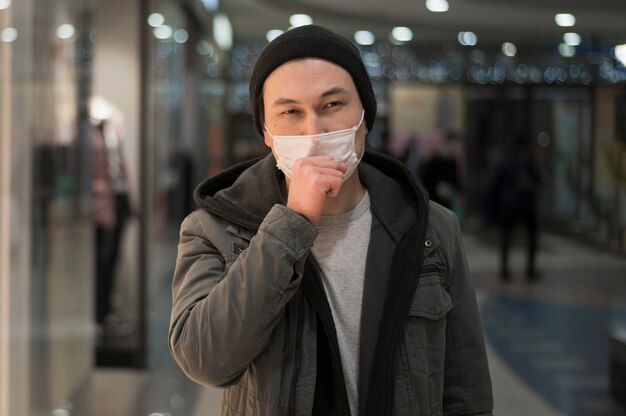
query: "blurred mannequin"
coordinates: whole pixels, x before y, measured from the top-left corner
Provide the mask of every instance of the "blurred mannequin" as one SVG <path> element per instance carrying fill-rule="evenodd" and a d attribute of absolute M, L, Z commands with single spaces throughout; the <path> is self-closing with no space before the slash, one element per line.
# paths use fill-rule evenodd
<path fill-rule="evenodd" d="M 119 259 L 120 249 L 123 233 L 131 212 L 129 198 L 128 178 L 122 150 L 123 132 L 123 122 L 120 111 L 100 96 L 95 96 L 90 99 L 89 106 L 91 126 L 92 166 L 92 198 L 95 228 L 96 258 L 96 322 L 104 333 L 118 320 L 111 312 L 111 296 L 114 285 L 116 268 Z"/>

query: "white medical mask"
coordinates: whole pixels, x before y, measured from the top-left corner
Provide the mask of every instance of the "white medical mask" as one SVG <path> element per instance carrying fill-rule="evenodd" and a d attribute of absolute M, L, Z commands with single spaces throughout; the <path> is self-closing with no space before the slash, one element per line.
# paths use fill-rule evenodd
<path fill-rule="evenodd" d="M 348 166 L 343 178 L 344 183 L 352 175 L 361 159 L 363 154 L 358 158 L 355 150 L 356 132 L 362 123 L 364 118 L 364 110 L 359 123 L 355 126 L 351 128 L 325 133 L 310 135 L 272 135 L 265 125 L 265 129 L 273 140 L 273 149 L 277 159 L 277 166 L 288 178 L 292 177 L 294 162 L 300 158 L 314 156 L 331 156 L 335 161 L 344 163 Z"/>

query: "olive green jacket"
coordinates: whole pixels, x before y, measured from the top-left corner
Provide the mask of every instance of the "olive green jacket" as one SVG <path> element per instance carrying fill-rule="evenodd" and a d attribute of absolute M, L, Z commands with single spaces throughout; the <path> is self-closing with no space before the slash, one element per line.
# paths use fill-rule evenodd
<path fill-rule="evenodd" d="M 274 157 L 270 156 L 238 165 L 200 184 L 195 195 L 200 208 L 186 218 L 181 227 L 177 261 L 173 284 L 173 301 L 168 346 L 178 364 L 190 378 L 205 385 L 225 388 L 222 403 L 222 415 L 310 415 L 318 411 L 324 386 L 315 384 L 321 369 L 333 376 L 332 414 L 349 415 L 334 325 L 320 279 L 320 271 L 310 251 L 318 232 L 305 218 L 286 207 L 278 187 L 283 175 L 276 169 Z M 372 228 L 366 264 L 359 359 L 359 415 L 490 415 L 493 405 L 482 327 L 464 253 L 458 222 L 451 212 L 429 201 L 406 168 L 393 159 L 367 151 L 359 168 L 359 175 L 371 198 Z M 331 357 L 322 361 L 318 339 L 325 339 Z"/>

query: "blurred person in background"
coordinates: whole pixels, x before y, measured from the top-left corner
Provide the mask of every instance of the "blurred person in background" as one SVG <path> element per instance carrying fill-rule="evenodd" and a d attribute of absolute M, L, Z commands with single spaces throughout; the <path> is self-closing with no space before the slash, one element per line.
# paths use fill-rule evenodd
<path fill-rule="evenodd" d="M 423 164 L 421 175 L 424 186 L 429 195 L 430 199 L 448 208 L 457 211 L 461 192 L 461 186 L 458 173 L 457 158 L 461 141 L 455 132 L 448 132 L 442 145 L 427 162 Z"/>
<path fill-rule="evenodd" d="M 358 49 L 347 39 L 316 25 L 290 29 L 267 45 L 260 55 L 251 74 L 250 91 L 255 127 L 271 151 L 267 156 L 239 164 L 205 181 L 194 191 L 199 208 L 182 222 L 173 286 L 173 301 L 169 337 L 170 351 L 187 376 L 204 385 L 225 388 L 222 400 L 222 415 L 429 415 L 433 414 L 492 415 L 492 394 L 481 323 L 464 253 L 459 225 L 453 213 L 431 202 L 407 168 L 395 159 L 365 150 L 365 138 L 376 118 L 376 100 Z"/>
<path fill-rule="evenodd" d="M 507 282 L 511 279 L 510 258 L 511 245 L 515 228 L 518 224 L 522 225 L 526 232 L 526 277 L 528 281 L 535 281 L 539 279 L 539 273 L 536 267 L 536 257 L 538 233 L 537 202 L 541 180 L 536 163 L 529 148 L 528 140 L 522 136 L 517 136 L 509 143 L 508 153 L 503 159 L 496 173 L 489 199 L 490 210 L 494 210 L 491 215 L 499 227 L 500 231 L 500 279 Z"/>

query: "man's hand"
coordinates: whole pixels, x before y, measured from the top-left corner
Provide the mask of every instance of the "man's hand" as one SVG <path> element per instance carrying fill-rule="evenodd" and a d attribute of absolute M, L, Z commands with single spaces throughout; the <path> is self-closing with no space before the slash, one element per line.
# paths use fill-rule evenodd
<path fill-rule="evenodd" d="M 313 224 L 318 222 L 324 205 L 328 197 L 332 198 L 337 196 L 341 188 L 343 181 L 343 175 L 346 171 L 347 167 L 344 163 L 337 162 L 329 156 L 313 156 L 297 159 L 294 164 L 293 171 L 289 186 L 287 207 L 303 215 Z"/>

